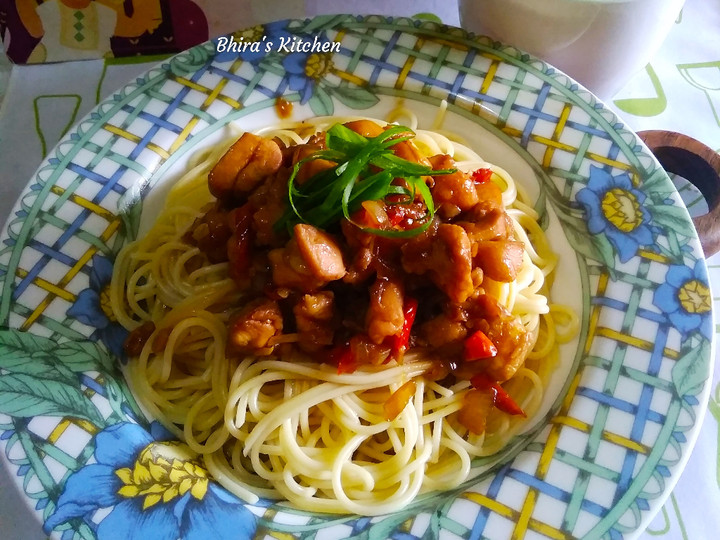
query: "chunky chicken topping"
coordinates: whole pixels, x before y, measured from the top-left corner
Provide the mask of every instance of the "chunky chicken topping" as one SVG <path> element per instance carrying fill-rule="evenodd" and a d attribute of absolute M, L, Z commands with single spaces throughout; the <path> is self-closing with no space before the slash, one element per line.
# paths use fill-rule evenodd
<path fill-rule="evenodd" d="M 230 318 L 227 355 L 282 355 L 291 347 L 320 362 L 336 363 L 340 372 L 349 372 L 364 364 L 378 365 L 393 360 L 401 362 L 408 348 L 422 349 L 439 361 L 433 376 L 469 379 L 481 375 L 496 383 L 509 379 L 521 365 L 532 343 L 523 325 L 483 289 L 487 279 L 505 283 L 514 280 L 523 260 L 523 244 L 515 240 L 512 222 L 503 207 L 501 190 L 492 180 L 489 168 L 468 174 L 456 169 L 451 155 L 422 156 L 412 141 L 412 131 L 397 128 L 392 132 L 369 120 L 347 122 L 339 133 L 353 133 L 337 146 L 356 150 L 355 157 L 342 164 L 331 146 L 333 134 L 316 134 L 306 144 L 287 146 L 277 139 L 268 139 L 247 133 L 237 140 L 209 174 L 209 187 L 217 202 L 185 233 L 185 241 L 199 247 L 211 262 L 229 261 L 230 275 L 249 300 Z M 299 211 L 297 205 L 334 191 L 343 195 L 342 205 L 322 198 Z M 365 140 L 379 156 L 375 161 L 359 162 Z M 355 166 L 359 176 L 338 189 L 332 182 L 347 181 L 346 173 Z M 378 196 L 363 196 L 374 192 L 381 177 L 386 191 Z M 405 177 L 394 176 L 403 168 L 412 173 Z"/>

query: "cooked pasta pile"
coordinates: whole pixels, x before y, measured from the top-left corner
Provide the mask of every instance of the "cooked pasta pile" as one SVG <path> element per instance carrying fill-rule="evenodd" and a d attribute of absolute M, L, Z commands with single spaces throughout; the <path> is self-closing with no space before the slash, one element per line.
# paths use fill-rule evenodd
<path fill-rule="evenodd" d="M 164 209 L 145 236 L 127 245 L 116 258 L 111 291 L 111 303 L 119 323 L 135 332 L 149 321 L 153 323 L 141 343 L 140 354 L 129 363 L 128 372 L 132 389 L 144 408 L 202 456 L 211 474 L 229 490 L 250 503 L 261 497 L 286 500 L 298 508 L 322 512 L 376 515 L 391 512 L 409 503 L 418 493 L 453 488 L 473 476 L 473 458 L 497 453 L 528 420 L 491 407 L 482 433 L 474 433 L 463 424 L 460 411 L 472 388 L 471 380 L 435 375 L 442 358 L 422 347 L 410 347 L 402 358 L 393 358 L 385 363 L 361 365 L 348 373 L 329 362 L 320 362 L 293 345 L 293 333 L 274 336 L 269 343 L 274 347 L 272 355 L 227 354 L 229 324 L 238 307 L 249 301 L 231 276 L 228 262 L 211 263 L 199 247 L 187 241 L 188 230 L 205 212 L 206 204 L 213 200 L 206 177 L 229 147 L 223 144 L 195 156 L 186 174 L 172 187 Z M 483 160 L 474 150 L 439 129 L 420 130 L 411 114 L 400 110 L 399 115 L 415 133 L 414 143 L 424 157 L 447 153 L 460 171 L 491 170 L 491 180 L 502 189 L 502 202 L 514 225 L 514 239 L 525 247 L 516 277 L 508 283 L 485 278 L 482 288 L 524 326 L 532 347 L 522 363 L 502 387 L 530 418 L 541 404 L 545 382 L 557 363 L 558 345 L 577 333 L 577 318 L 569 309 L 548 302 L 548 290 L 557 259 L 550 248 L 528 196 L 506 171 Z M 350 118 L 321 118 L 299 123 L 285 123 L 257 134 L 281 140 L 287 145 L 304 144 L 313 135 Z M 387 402 L 407 393 L 399 413 L 388 420 Z"/>

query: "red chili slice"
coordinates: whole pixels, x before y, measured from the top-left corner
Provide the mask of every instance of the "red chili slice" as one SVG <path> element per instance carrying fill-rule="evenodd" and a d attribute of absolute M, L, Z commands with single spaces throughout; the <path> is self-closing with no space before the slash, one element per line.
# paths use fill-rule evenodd
<path fill-rule="evenodd" d="M 349 374 L 355 372 L 358 366 L 351 349 L 350 345 L 339 345 L 332 349 L 329 354 L 329 358 L 331 362 L 337 365 L 337 374 Z"/>
<path fill-rule="evenodd" d="M 484 183 L 490 181 L 492 174 L 492 169 L 488 168 L 481 168 L 471 173 L 472 180 L 476 183 Z"/>
<path fill-rule="evenodd" d="M 400 361 L 409 344 L 411 330 L 417 313 L 418 301 L 413 298 L 409 297 L 405 299 L 403 308 L 404 316 L 404 321 L 400 333 L 390 338 L 390 344 L 392 351 L 389 358 L 394 358 L 398 361 Z"/>
<path fill-rule="evenodd" d="M 393 228 L 399 226 L 406 216 L 406 209 L 405 205 L 397 204 L 387 205 L 386 211 L 390 224 Z"/>
<path fill-rule="evenodd" d="M 518 415 L 527 416 L 522 409 L 505 390 L 501 385 L 484 374 L 479 374 L 471 377 L 471 383 L 473 387 L 479 390 L 490 391 L 494 394 L 493 399 L 493 403 L 495 407 L 502 411 L 512 415 Z"/>
<path fill-rule="evenodd" d="M 464 343 L 464 359 L 467 361 L 472 361 L 491 358 L 497 355 L 497 348 L 484 332 L 478 330 L 467 338 Z"/>

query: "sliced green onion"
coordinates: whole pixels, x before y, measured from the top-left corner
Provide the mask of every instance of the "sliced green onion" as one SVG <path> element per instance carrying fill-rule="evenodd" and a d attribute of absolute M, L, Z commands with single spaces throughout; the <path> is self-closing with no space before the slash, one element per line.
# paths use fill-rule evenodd
<path fill-rule="evenodd" d="M 295 164 L 288 180 L 288 196 L 289 208 L 275 225 L 276 231 L 285 227 L 291 229 L 296 223 L 305 222 L 325 229 L 343 218 L 351 221 L 351 215 L 367 200 L 382 200 L 387 204 L 408 204 L 414 201 L 419 192 L 427 209 L 425 218 L 419 226 L 404 230 L 387 230 L 359 226 L 363 231 L 386 237 L 410 237 L 427 230 L 433 219 L 435 210 L 430 190 L 422 177 L 454 173 L 455 169 L 434 170 L 430 167 L 403 159 L 392 153 L 392 146 L 413 138 L 414 134 L 409 128 L 402 126 L 391 126 L 375 137 L 367 138 L 340 124 L 336 124 L 326 131 L 325 141 L 327 149 L 318 151 Z M 295 180 L 303 165 L 318 158 L 337 164 L 314 175 L 301 185 L 297 185 Z M 401 195 L 404 201 L 388 201 L 390 195 Z M 396 178 L 405 180 L 406 186 L 392 184 Z"/>

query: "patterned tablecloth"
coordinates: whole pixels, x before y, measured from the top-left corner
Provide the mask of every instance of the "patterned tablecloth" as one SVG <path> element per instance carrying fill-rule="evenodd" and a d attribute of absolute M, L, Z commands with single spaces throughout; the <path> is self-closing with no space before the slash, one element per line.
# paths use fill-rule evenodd
<path fill-rule="evenodd" d="M 142 57 L 125 60 L 94 60 L 11 67 L 4 55 L 0 54 L 0 206 L 0 220 L 4 221 L 18 195 L 45 155 L 63 133 L 100 100 L 151 65 Z M 655 58 L 608 104 L 633 130 L 668 129 L 685 133 L 720 151 L 720 3 L 703 0 L 688 0 L 672 32 Z M 715 538 L 720 527 L 720 460 L 718 424 L 720 420 L 720 368 L 716 364 L 709 407 L 698 442 L 686 468 L 673 492 L 642 538 L 692 539 Z M 237 12 L 232 13 L 242 24 L 279 18 L 347 11 L 352 8 L 331 0 L 252 0 L 240 20 Z M 0 535 L 4 538 L 42 539 L 42 532 L 10 483 L 7 469 L 0 472 Z M 353 12 L 410 15 L 427 12 L 450 24 L 458 24 L 456 2 L 423 1 L 389 2 L 366 0 L 352 4 Z M 681 192 L 692 212 L 702 213 L 704 203 L 696 191 L 681 183 Z M 720 255 L 708 259 L 714 291 L 720 290 Z M 227 15 L 220 10 L 208 17 L 211 28 Z M 714 296 L 715 310 L 720 310 L 718 297 Z"/>

